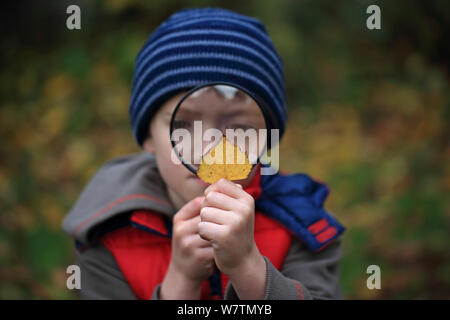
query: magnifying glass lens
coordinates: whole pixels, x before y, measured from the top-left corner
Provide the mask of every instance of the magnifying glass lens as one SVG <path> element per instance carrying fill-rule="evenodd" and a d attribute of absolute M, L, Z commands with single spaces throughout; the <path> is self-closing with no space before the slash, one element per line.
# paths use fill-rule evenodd
<path fill-rule="evenodd" d="M 255 165 L 266 147 L 267 131 L 266 122 L 261 108 L 257 101 L 244 91 L 229 85 L 216 85 L 205 86 L 191 92 L 181 100 L 174 112 L 171 121 L 171 137 L 175 152 L 184 165 L 194 173 L 198 170 L 203 158 L 215 148 L 224 138 L 246 155 L 251 164 Z"/>

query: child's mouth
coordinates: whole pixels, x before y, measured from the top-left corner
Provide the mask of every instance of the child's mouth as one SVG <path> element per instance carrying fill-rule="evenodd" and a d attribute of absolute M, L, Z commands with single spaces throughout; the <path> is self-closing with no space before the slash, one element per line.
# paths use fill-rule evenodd
<path fill-rule="evenodd" d="M 194 175 L 194 176 L 189 177 L 193 179 L 198 183 L 198 184 L 204 187 L 206 187 L 210 185 L 210 184 L 205 182 L 198 177 L 199 176 Z"/>

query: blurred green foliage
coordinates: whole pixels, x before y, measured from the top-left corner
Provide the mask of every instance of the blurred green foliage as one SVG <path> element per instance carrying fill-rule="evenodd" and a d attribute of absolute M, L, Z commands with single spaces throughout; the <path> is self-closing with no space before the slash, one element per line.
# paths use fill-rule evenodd
<path fill-rule="evenodd" d="M 408 298 L 450 298 L 450 260 L 448 247 L 450 226 L 449 57 L 450 2 L 446 1 L 255 1 L 110 0 L 106 1 L 42 1 L 10 2 L 3 4 L 2 19 L 0 94 L 0 131 L 2 139 L 0 150 L 0 299 L 76 299 L 75 293 L 66 289 L 66 267 L 73 262 L 73 241 L 61 231 L 61 220 L 73 204 L 83 187 L 102 164 L 112 157 L 140 151 L 133 139 L 128 118 L 128 104 L 135 56 L 151 32 L 166 18 L 178 9 L 196 6 L 219 6 L 257 17 L 263 21 L 284 62 L 289 110 L 288 129 L 280 147 L 282 170 L 304 172 L 329 184 L 332 191 L 326 205 L 346 226 L 341 273 L 346 298 L 391 299 Z M 70 31 L 65 28 L 66 7 L 78 3 L 82 12 L 82 30 Z M 369 4 L 379 4 L 382 14 L 382 30 L 366 29 L 366 9 Z M 382 272 L 382 290 L 366 289 L 366 268 L 372 264 L 380 265 Z"/>

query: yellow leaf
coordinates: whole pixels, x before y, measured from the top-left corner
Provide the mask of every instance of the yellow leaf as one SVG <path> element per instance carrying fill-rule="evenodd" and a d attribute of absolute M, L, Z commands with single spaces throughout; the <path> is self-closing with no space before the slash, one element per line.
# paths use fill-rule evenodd
<path fill-rule="evenodd" d="M 211 184 L 222 178 L 225 178 L 229 180 L 241 180 L 247 178 L 252 168 L 252 165 L 245 153 L 242 152 L 237 146 L 232 144 L 223 137 L 221 141 L 202 158 L 202 161 L 197 174 L 203 181 Z"/>

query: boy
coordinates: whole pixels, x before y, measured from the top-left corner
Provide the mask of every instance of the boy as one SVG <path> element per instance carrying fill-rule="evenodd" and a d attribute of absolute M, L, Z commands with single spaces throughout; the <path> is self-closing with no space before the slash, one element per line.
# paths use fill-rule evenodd
<path fill-rule="evenodd" d="M 137 56 L 130 110 L 131 120 L 136 141 L 146 150 L 140 154 L 120 157 L 106 163 L 93 178 L 63 222 L 63 229 L 75 238 L 77 262 L 81 269 L 81 298 L 100 299 L 310 299 L 342 298 L 339 282 L 338 264 L 341 254 L 340 236 L 345 229 L 321 207 L 328 193 L 327 187 L 302 174 L 287 176 L 261 176 L 259 165 L 253 169 L 248 178 L 237 183 L 222 179 L 208 186 L 184 167 L 171 161 L 170 154 L 172 149 L 169 136 L 170 117 L 178 102 L 188 89 L 204 83 L 222 81 L 238 85 L 256 94 L 268 103 L 282 136 L 286 119 L 282 63 L 260 21 L 228 10 L 212 8 L 182 10 L 174 14 L 157 28 Z"/>

